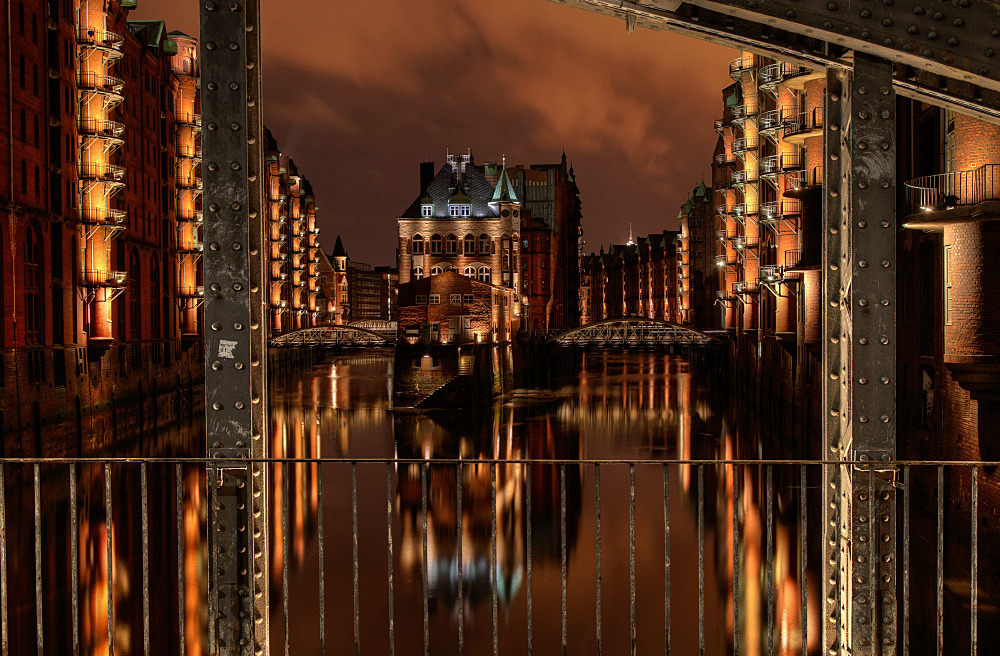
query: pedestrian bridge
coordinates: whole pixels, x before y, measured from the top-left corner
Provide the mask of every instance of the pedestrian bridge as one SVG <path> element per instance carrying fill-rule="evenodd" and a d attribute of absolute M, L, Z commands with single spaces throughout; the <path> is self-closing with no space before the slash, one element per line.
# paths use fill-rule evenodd
<path fill-rule="evenodd" d="M 549 342 L 567 346 L 656 347 L 678 345 L 708 345 L 719 341 L 715 338 L 706 334 L 677 324 L 639 317 L 627 317 L 600 321 L 564 332 L 550 338 Z"/>
<path fill-rule="evenodd" d="M 299 347 L 303 346 L 318 347 L 363 347 L 394 346 L 395 341 L 387 336 L 358 326 L 342 325 L 333 325 L 307 328 L 281 335 L 270 340 L 270 347 Z"/>

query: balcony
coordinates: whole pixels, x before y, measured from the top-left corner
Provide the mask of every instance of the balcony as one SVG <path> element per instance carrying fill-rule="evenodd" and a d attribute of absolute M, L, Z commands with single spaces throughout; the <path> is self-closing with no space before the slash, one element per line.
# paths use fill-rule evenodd
<path fill-rule="evenodd" d="M 288 306 L 288 302 L 285 300 L 280 300 L 278 301 L 272 301 L 270 305 L 272 309 L 279 310 L 285 310 Z"/>
<path fill-rule="evenodd" d="M 717 267 L 722 268 L 735 265 L 737 261 L 733 260 L 730 260 L 727 255 L 723 254 L 715 255 L 715 262 Z"/>
<path fill-rule="evenodd" d="M 784 268 L 787 270 L 795 268 L 801 265 L 803 258 L 803 251 L 798 249 L 786 250 L 784 254 Z"/>
<path fill-rule="evenodd" d="M 742 137 L 734 140 L 732 148 L 733 152 L 737 154 L 741 154 L 750 151 L 758 150 L 759 142 L 759 138 L 755 136 L 753 137 Z"/>
<path fill-rule="evenodd" d="M 992 201 L 1000 201 L 1000 163 L 984 164 L 975 170 L 945 173 L 918 178 L 905 183 L 906 202 L 911 213 L 923 212 L 928 213 L 966 208 Z"/>
<path fill-rule="evenodd" d="M 772 265 L 768 265 L 759 267 L 758 274 L 758 280 L 760 283 L 771 284 L 782 282 L 783 277 L 783 272 L 780 267 Z"/>
<path fill-rule="evenodd" d="M 737 79 L 742 76 L 743 73 L 757 68 L 758 63 L 758 59 L 756 55 L 747 54 L 735 59 L 731 60 L 729 67 L 730 75 L 733 79 Z"/>
<path fill-rule="evenodd" d="M 747 241 L 745 236 L 740 235 L 732 238 L 732 245 L 735 251 L 743 251 L 748 248 L 749 245 Z"/>
<path fill-rule="evenodd" d="M 199 254 L 203 252 L 204 248 L 203 242 L 199 239 L 186 238 L 178 240 L 177 252 L 184 254 Z"/>
<path fill-rule="evenodd" d="M 77 85 L 80 90 L 112 95 L 118 96 L 120 100 L 124 86 L 123 81 L 119 78 L 113 76 L 81 71 L 77 73 Z"/>
<path fill-rule="evenodd" d="M 754 203 L 743 203 L 734 205 L 731 209 L 731 214 L 735 217 L 740 218 L 749 215 L 756 215 L 758 212 L 758 206 Z"/>
<path fill-rule="evenodd" d="M 123 271 L 103 270 L 87 270 L 83 272 L 82 286 L 92 288 L 124 288 L 127 283 L 127 273 Z"/>
<path fill-rule="evenodd" d="M 774 110 L 770 110 L 761 114 L 758 123 L 760 131 L 765 132 L 771 132 L 782 127 L 782 109 L 776 109 Z"/>
<path fill-rule="evenodd" d="M 734 121 L 743 121 L 751 117 L 757 116 L 759 109 L 756 105 L 739 105 L 732 108 L 733 118 Z"/>
<path fill-rule="evenodd" d="M 123 226 L 127 219 L 127 213 L 125 210 L 106 208 L 81 208 L 80 213 L 80 220 L 82 224 L 94 226 Z"/>
<path fill-rule="evenodd" d="M 724 215 L 728 214 L 728 205 L 724 204 L 716 205 L 716 214 L 725 216 Z"/>
<path fill-rule="evenodd" d="M 287 280 L 287 273 L 283 272 L 274 273 L 272 272 L 271 276 L 271 280 L 275 282 L 279 282 Z"/>
<path fill-rule="evenodd" d="M 95 29 L 96 28 L 81 25 L 77 27 L 76 36 L 77 43 L 82 46 L 88 47 L 92 47 L 107 51 L 121 51 L 123 46 L 123 37 L 117 33 L 104 31 Z"/>
<path fill-rule="evenodd" d="M 78 132 L 83 135 L 91 137 L 109 140 L 119 143 L 123 142 L 122 138 L 125 130 L 124 124 L 116 121 L 90 118 L 81 115 L 78 119 Z"/>
<path fill-rule="evenodd" d="M 189 211 L 178 211 L 176 215 L 176 220 L 179 222 L 186 222 L 203 223 L 203 211 L 199 210 L 191 210 Z"/>
<path fill-rule="evenodd" d="M 178 125 L 201 128 L 202 123 L 202 118 L 200 114 L 198 114 L 187 112 L 179 112 L 174 115 L 175 121 Z"/>
<path fill-rule="evenodd" d="M 83 162 L 78 165 L 78 176 L 81 180 L 85 180 L 114 183 L 124 183 L 126 169 L 122 166 L 104 163 L 99 163 Z"/>
<path fill-rule="evenodd" d="M 177 291 L 178 298 L 204 298 L 204 286 L 178 286 Z"/>
<path fill-rule="evenodd" d="M 201 177 L 189 174 L 181 174 L 176 177 L 177 188 L 195 190 L 201 190 L 203 185 Z"/>
<path fill-rule="evenodd" d="M 198 160 L 202 159 L 202 148 L 199 146 L 189 146 L 178 146 L 175 150 L 176 157 L 181 158 L 194 159 Z"/>
<path fill-rule="evenodd" d="M 768 202 L 761 205 L 761 221 L 773 221 L 785 217 L 801 215 L 801 201 L 792 199 Z"/>
<path fill-rule="evenodd" d="M 823 123 L 823 107 L 816 107 L 810 112 L 803 112 L 789 115 L 785 118 L 783 136 L 786 142 L 800 144 L 805 138 L 822 135 Z"/>
<path fill-rule="evenodd" d="M 740 169 L 732 172 L 730 180 L 733 186 L 741 186 L 747 183 L 753 183 L 758 181 L 758 174 L 756 170 L 748 171 L 744 169 Z"/>
<path fill-rule="evenodd" d="M 272 261 L 279 262 L 286 262 L 288 257 L 287 253 L 280 253 L 276 254 L 272 254 L 270 258 Z"/>
<path fill-rule="evenodd" d="M 721 243 L 725 244 L 730 237 L 727 230 L 718 230 L 717 233 L 717 240 Z"/>

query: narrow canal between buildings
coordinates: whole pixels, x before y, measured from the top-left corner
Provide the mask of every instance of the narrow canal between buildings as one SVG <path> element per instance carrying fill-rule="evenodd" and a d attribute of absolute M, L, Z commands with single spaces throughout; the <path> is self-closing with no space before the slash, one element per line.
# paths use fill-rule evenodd
<path fill-rule="evenodd" d="M 540 654 L 665 654 L 698 654 L 701 640 L 707 654 L 733 653 L 733 523 L 738 529 L 736 609 L 741 654 L 802 654 L 802 604 L 807 608 L 810 654 L 818 647 L 818 586 L 813 570 L 802 567 L 800 548 L 800 469 L 774 467 L 769 540 L 765 468 L 739 467 L 735 508 L 732 466 L 657 464 L 679 459 L 758 457 L 759 443 L 710 374 L 698 372 L 684 357 L 664 353 L 593 351 L 581 354 L 581 365 L 543 390 L 516 390 L 481 411 L 392 409 L 393 357 L 388 351 L 330 355 L 311 366 L 273 375 L 271 451 L 276 457 L 345 459 L 332 464 L 292 463 L 272 468 L 270 493 L 272 654 L 287 653 L 304 655 L 344 653 L 425 654 L 494 654 Z M 103 469 L 95 464 L 75 468 L 77 504 L 71 504 L 65 464 L 42 467 L 42 600 L 46 653 L 72 653 L 70 506 L 77 507 L 80 653 L 107 654 L 109 589 L 115 654 L 143 654 L 143 598 L 141 482 L 137 467 L 113 465 L 113 539 L 107 540 Z M 149 603 L 152 653 L 180 653 L 182 635 L 185 655 L 207 653 L 204 472 L 193 466 L 149 466 Z M 8 584 L 12 643 L 34 653 L 35 596 L 31 468 L 6 467 L 7 480 L 24 492 L 7 494 Z M 197 424 L 163 436 L 180 453 L 203 438 Z M 545 464 L 546 460 L 644 461 L 630 469 L 628 462 Z M 108 553 L 115 564 L 112 587 L 106 577 Z M 808 598 L 800 596 L 803 571 L 808 571 Z M 699 540 L 699 482 L 704 536 Z M 768 626 L 773 626 L 773 653 L 767 647 Z"/>

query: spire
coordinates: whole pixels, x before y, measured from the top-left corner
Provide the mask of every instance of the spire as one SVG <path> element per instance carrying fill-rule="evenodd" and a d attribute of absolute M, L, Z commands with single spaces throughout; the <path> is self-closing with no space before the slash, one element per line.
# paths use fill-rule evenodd
<path fill-rule="evenodd" d="M 627 244 L 629 246 L 634 246 L 635 244 L 634 238 L 633 237 L 632 224 L 630 221 L 629 226 L 629 238 Z"/>
<path fill-rule="evenodd" d="M 333 252 L 333 257 L 348 257 L 346 250 L 342 243 L 341 237 L 338 234 Z"/>
<path fill-rule="evenodd" d="M 505 155 L 503 161 L 503 167 L 492 198 L 489 204 L 510 203 L 519 203 L 518 199 L 506 171 L 505 160 Z"/>

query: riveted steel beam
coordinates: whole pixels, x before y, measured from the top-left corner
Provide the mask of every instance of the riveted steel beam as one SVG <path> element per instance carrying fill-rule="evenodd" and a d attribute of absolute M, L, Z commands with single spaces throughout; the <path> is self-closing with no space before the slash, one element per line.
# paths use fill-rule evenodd
<path fill-rule="evenodd" d="M 209 629 L 212 654 L 245 656 L 268 653 L 268 555 L 265 471 L 259 459 L 266 457 L 266 348 L 263 285 L 265 266 L 263 248 L 263 126 L 260 111 L 260 0 L 235 0 L 231 2 L 206 1 L 201 4 L 201 86 L 203 117 L 204 241 L 206 422 L 209 457 L 218 465 L 208 469 L 210 558 L 209 571 Z"/>
<path fill-rule="evenodd" d="M 1000 123 L 1000 18 L 995 4 L 981 0 L 959 0 L 954 4 L 932 6 L 919 0 L 862 4 L 832 0 L 690 0 L 686 2 L 659 0 L 550 0 L 622 19 L 630 30 L 636 27 L 676 32 L 718 44 L 745 49 L 819 70 L 828 67 L 851 69 L 853 52 L 879 56 L 893 61 L 893 83 L 898 94 L 946 107 L 987 120 Z"/>

